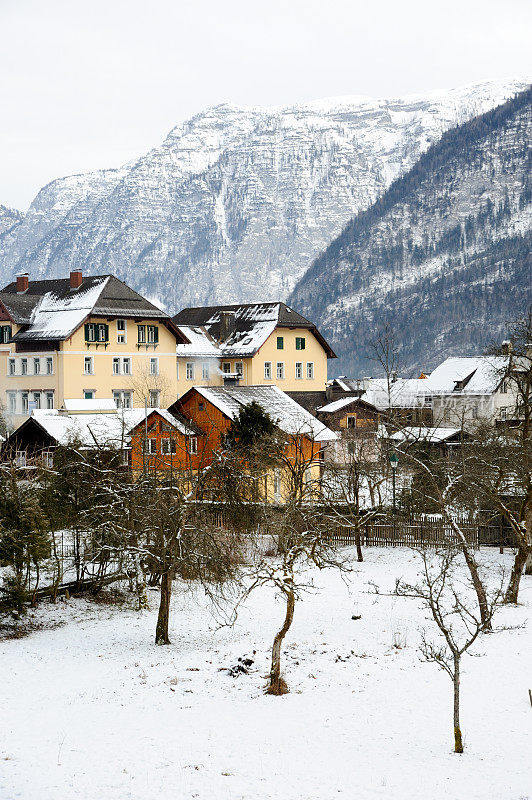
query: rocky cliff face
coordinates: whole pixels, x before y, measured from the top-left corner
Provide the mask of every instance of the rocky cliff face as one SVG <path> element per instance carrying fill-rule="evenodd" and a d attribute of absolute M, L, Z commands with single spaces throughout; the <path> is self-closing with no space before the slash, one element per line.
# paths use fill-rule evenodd
<path fill-rule="evenodd" d="M 149 297 L 165 303 L 170 312 L 193 304 L 284 299 L 315 258 L 342 229 L 353 214 L 370 206 L 398 175 L 404 174 L 443 132 L 495 106 L 525 86 L 518 82 L 479 84 L 452 91 L 397 99 L 341 98 L 281 109 L 239 108 L 225 105 L 210 109 L 174 129 L 160 146 L 123 168 L 58 179 L 41 190 L 23 219 L 0 235 L 0 280 L 6 282 L 23 269 L 35 277 L 59 277 L 75 267 L 92 274 L 112 272 Z"/>
<path fill-rule="evenodd" d="M 22 221 L 24 215 L 19 211 L 0 205 L 0 236 Z"/>
<path fill-rule="evenodd" d="M 370 208 L 356 216 L 303 277 L 294 292 L 290 302 L 316 322 L 341 357 L 334 370 L 358 374 L 369 374 L 377 368 L 366 360 L 371 354 L 370 340 L 388 323 L 400 348 L 402 365 L 413 370 L 430 369 L 446 356 L 478 354 L 494 339 L 504 337 L 507 323 L 526 310 L 531 301 L 531 280 L 532 164 L 530 144 L 532 140 L 532 92 L 530 88 L 512 100 L 446 134 Z"/>

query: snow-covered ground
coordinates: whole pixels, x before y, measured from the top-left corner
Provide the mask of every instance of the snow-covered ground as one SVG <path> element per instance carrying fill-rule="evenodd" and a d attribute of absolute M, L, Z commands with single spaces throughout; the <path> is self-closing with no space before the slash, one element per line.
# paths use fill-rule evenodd
<path fill-rule="evenodd" d="M 366 582 L 374 579 L 384 591 L 392 589 L 396 575 L 411 579 L 417 571 L 416 555 L 406 550 L 372 549 L 346 585 L 334 571 L 312 574 L 318 589 L 296 606 L 295 622 L 286 642 L 283 671 L 292 691 L 282 698 L 263 695 L 272 637 L 282 618 L 282 605 L 267 588 L 251 596 L 242 608 L 235 628 L 220 628 L 200 592 L 175 592 L 171 625 L 172 646 L 156 647 L 153 643 L 157 596 L 152 594 L 152 611 L 141 613 L 75 600 L 54 607 L 40 606 L 34 620 L 66 624 L 19 639 L 0 642 L 1 681 L 0 798 L 114 800 L 162 798 L 213 800 L 329 800 L 333 798 L 413 800 L 522 800 L 532 796 L 531 736 L 532 713 L 527 690 L 532 687 L 532 635 L 529 626 L 484 636 L 476 650 L 482 658 L 464 658 L 462 722 L 466 749 L 462 756 L 452 753 L 451 682 L 435 665 L 421 663 L 417 649 L 418 629 L 426 623 L 416 601 L 370 594 Z M 523 624 L 531 614 L 532 579 L 524 577 L 520 607 L 501 611 L 496 625 Z M 255 671 L 234 679 L 219 669 L 255 651 Z M 484 552 L 483 557 L 498 562 L 502 558 L 495 552 Z M 511 554 L 502 559 L 509 566 Z"/>

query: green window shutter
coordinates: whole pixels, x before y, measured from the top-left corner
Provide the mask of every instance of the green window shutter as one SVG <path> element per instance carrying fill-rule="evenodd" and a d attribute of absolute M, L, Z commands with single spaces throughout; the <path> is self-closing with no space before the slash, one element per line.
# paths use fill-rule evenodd
<path fill-rule="evenodd" d="M 12 327 L 10 326 L 8 326 L 8 342 L 12 337 Z"/>
<path fill-rule="evenodd" d="M 107 324 L 104 325 L 105 331 L 105 337 L 104 341 L 107 342 L 109 341 L 109 325 Z"/>
<path fill-rule="evenodd" d="M 284 337 L 280 336 L 278 336 L 277 339 L 277 349 L 281 349 L 280 350 L 284 349 Z"/>
<path fill-rule="evenodd" d="M 296 350 L 304 350 L 305 348 L 305 338 L 303 337 L 296 337 Z"/>
<path fill-rule="evenodd" d="M 156 326 L 155 325 L 154 330 L 153 339 L 154 343 L 158 343 L 158 327 Z"/>
<path fill-rule="evenodd" d="M 85 341 L 88 342 L 89 340 L 89 325 L 87 322 L 84 326 L 85 336 Z"/>

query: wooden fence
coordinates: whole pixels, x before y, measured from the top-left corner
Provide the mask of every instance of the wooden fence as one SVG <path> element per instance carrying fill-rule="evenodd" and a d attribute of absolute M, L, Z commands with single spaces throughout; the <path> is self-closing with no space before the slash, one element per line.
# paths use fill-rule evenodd
<path fill-rule="evenodd" d="M 418 520 L 393 519 L 380 517 L 374 517 L 367 522 L 361 521 L 360 528 L 361 545 L 368 546 L 395 547 L 399 546 L 414 547 L 435 547 L 448 543 L 458 543 L 458 537 L 450 525 L 437 518 Z M 508 530 L 500 525 L 472 523 L 464 519 L 457 520 L 469 546 L 477 548 L 481 545 L 502 546 L 514 546 L 513 538 Z M 356 522 L 354 517 L 350 522 L 348 513 L 342 515 L 342 519 L 331 519 L 331 512 L 323 509 L 320 526 L 333 543 L 339 545 L 355 545 Z M 257 520 L 253 521 L 252 503 L 250 505 L 250 522 L 249 529 L 265 536 L 275 533 L 275 528 L 283 513 L 283 507 L 269 508 L 266 514 L 262 514 L 260 504 L 255 507 Z M 211 523 L 223 528 L 231 528 L 230 516 L 221 504 L 214 504 L 209 507 L 203 505 L 203 511 L 210 519 Z"/>
<path fill-rule="evenodd" d="M 459 539 L 454 531 L 449 525 L 433 522 L 407 523 L 401 520 L 396 522 L 379 520 L 363 523 L 360 527 L 360 537 L 362 546 L 400 547 L 436 547 L 448 543 L 458 543 Z M 351 525 L 344 525 L 336 524 L 327 529 L 327 535 L 336 545 L 350 545 L 355 543 L 355 527 Z M 460 527 L 469 545 L 476 548 L 480 545 L 477 525 L 469 525 Z"/>

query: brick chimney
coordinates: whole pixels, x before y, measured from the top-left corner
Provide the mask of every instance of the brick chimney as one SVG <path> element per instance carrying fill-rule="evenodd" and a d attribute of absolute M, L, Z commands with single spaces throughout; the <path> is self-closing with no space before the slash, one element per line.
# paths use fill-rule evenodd
<path fill-rule="evenodd" d="M 70 289 L 76 289 L 80 287 L 82 283 L 82 274 L 81 270 L 70 271 Z"/>
<path fill-rule="evenodd" d="M 16 277 L 16 289 L 17 293 L 23 293 L 28 290 L 29 284 L 29 278 L 27 273 L 22 274 L 18 274 Z"/>
<path fill-rule="evenodd" d="M 222 310 L 220 313 L 220 326 L 219 341 L 222 342 L 226 341 L 235 329 L 235 311 Z"/>

